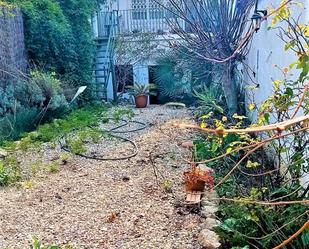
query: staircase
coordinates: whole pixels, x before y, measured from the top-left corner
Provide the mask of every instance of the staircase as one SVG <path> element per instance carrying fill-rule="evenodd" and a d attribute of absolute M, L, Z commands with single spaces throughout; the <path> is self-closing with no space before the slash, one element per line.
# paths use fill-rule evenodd
<path fill-rule="evenodd" d="M 109 96 L 108 95 L 108 87 L 112 87 L 109 84 L 112 74 L 114 67 L 114 61 L 113 57 L 114 51 L 114 41 L 116 33 L 115 31 L 116 29 L 115 15 L 111 12 L 100 12 L 98 15 L 98 36 L 96 40 L 97 46 L 96 50 L 95 69 L 95 75 L 97 95 L 101 100 L 107 101 Z"/>
<path fill-rule="evenodd" d="M 103 38 L 97 40 L 97 46 L 95 66 L 95 75 L 97 90 L 97 94 L 100 100 L 107 100 L 107 88 L 110 77 L 112 64 L 110 51 L 108 51 L 108 39 L 103 39 Z"/>

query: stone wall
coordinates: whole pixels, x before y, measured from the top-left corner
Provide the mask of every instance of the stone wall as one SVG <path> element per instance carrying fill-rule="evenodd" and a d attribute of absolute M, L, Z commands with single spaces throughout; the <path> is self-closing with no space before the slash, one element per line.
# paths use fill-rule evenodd
<path fill-rule="evenodd" d="M 24 38 L 24 30 L 22 14 L 19 9 L 0 7 L 0 81 L 5 82 L 12 81 L 16 81 L 16 77 L 20 76 L 21 72 L 25 72 L 27 68 L 27 60 L 25 51 Z"/>

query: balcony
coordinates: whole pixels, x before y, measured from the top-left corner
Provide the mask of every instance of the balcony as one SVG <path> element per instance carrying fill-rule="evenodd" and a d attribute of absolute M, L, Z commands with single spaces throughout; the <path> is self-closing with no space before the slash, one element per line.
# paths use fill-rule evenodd
<path fill-rule="evenodd" d="M 127 35 L 141 33 L 149 33 L 161 35 L 166 34 L 172 34 L 173 32 L 169 24 L 172 23 L 176 24 L 178 28 L 185 29 L 185 22 L 173 14 L 169 11 L 163 8 L 144 8 L 142 9 L 119 10 L 111 12 L 99 12 L 97 17 L 98 25 L 98 36 L 101 37 L 107 36 L 111 27 L 116 27 L 117 33 L 123 35 Z"/>

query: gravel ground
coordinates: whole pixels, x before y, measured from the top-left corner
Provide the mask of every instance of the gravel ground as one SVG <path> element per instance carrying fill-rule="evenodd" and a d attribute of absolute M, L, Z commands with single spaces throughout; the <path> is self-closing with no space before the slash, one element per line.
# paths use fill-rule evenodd
<path fill-rule="evenodd" d="M 61 245 L 68 244 L 81 248 L 134 249 L 168 248 L 179 249 L 201 249 L 196 239 L 201 229 L 203 218 L 196 214 L 183 214 L 185 196 L 183 189 L 182 173 L 187 166 L 181 159 L 189 155 L 189 151 L 177 145 L 193 137 L 191 131 L 173 128 L 173 123 L 178 121 L 190 123 L 192 118 L 188 109 L 174 109 L 162 106 L 154 106 L 143 110 L 135 110 L 136 116 L 132 119 L 148 123 L 148 127 L 140 131 L 126 134 L 127 137 L 135 141 L 139 149 L 138 156 L 125 161 L 100 161 L 90 160 L 75 156 L 70 158 L 68 164 L 61 167 L 60 171 L 54 174 L 49 173 L 41 174 L 33 180 L 34 186 L 28 189 L 21 187 L 11 187 L 0 190 L 0 248 L 29 248 L 29 241 L 33 235 L 37 236 L 46 244 L 52 243 Z M 20 158 L 26 166 L 28 161 L 38 160 L 49 161 L 59 157 L 60 149 L 47 147 L 40 153 L 26 153 L 20 154 Z M 107 146 L 108 141 L 102 141 L 94 146 L 98 149 L 108 148 L 110 155 L 116 156 L 124 153 L 131 145 L 126 143 L 114 144 Z M 163 184 L 167 185 L 172 181 L 172 192 L 164 191 Z M 135 128 L 133 123 L 128 129 Z"/>

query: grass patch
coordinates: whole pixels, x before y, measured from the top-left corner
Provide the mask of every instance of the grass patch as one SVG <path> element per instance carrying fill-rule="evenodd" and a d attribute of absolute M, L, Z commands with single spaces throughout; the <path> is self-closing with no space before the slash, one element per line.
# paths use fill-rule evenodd
<path fill-rule="evenodd" d="M 17 142 L 15 141 L 7 141 L 1 146 L 6 150 L 12 152 L 19 149 L 20 150 L 25 151 L 31 148 L 40 148 L 42 144 L 48 142 L 52 142 L 58 139 L 62 136 L 70 132 L 75 129 L 81 129 L 85 128 L 89 126 L 95 126 L 99 124 L 102 119 L 106 118 L 108 108 L 103 105 L 96 105 L 98 106 L 85 107 L 74 111 L 70 114 L 64 119 L 56 119 L 50 123 L 39 126 L 37 130 L 29 133 L 24 134 L 21 140 Z"/>

